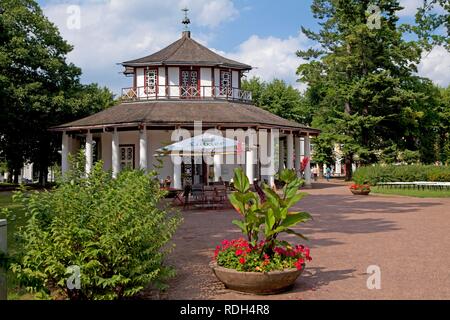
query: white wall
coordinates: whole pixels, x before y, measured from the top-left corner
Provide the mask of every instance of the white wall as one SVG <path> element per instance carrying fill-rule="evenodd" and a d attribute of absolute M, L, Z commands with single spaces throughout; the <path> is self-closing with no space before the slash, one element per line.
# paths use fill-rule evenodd
<path fill-rule="evenodd" d="M 239 72 L 237 71 L 232 71 L 232 87 L 235 88 L 239 88 Z M 239 95 L 237 90 L 233 90 L 233 98 L 238 98 L 239 96 Z"/>
<path fill-rule="evenodd" d="M 220 69 L 214 69 L 215 81 L 215 95 L 218 96 L 220 92 Z"/>
<path fill-rule="evenodd" d="M 103 160 L 104 166 L 103 164 L 103 169 L 107 171 L 112 169 L 112 133 L 102 133 L 101 136 L 101 152 L 102 150 L 101 159 Z"/>
<path fill-rule="evenodd" d="M 165 67 L 159 67 L 158 70 L 158 95 L 163 96 L 167 95 L 166 94 L 165 89 L 166 82 Z"/>
<path fill-rule="evenodd" d="M 139 87 L 143 87 L 145 85 L 144 82 L 145 79 L 144 74 L 144 68 L 137 68 L 136 71 L 136 86 Z M 133 85 L 132 83 L 131 86 Z"/>
<path fill-rule="evenodd" d="M 200 71 L 200 80 L 201 78 L 200 87 L 200 94 L 203 96 L 207 97 L 211 97 L 212 96 L 212 92 L 211 88 L 212 84 L 212 69 L 210 68 L 201 68 Z M 202 86 L 206 86 L 208 88 L 202 88 Z"/>
<path fill-rule="evenodd" d="M 168 70 L 169 81 L 169 85 L 174 86 L 179 86 L 179 72 L 180 72 L 178 67 L 169 67 Z M 170 89 L 169 91 L 171 96 L 173 96 L 177 97 L 180 95 L 179 88 L 177 87 L 170 87 Z"/>

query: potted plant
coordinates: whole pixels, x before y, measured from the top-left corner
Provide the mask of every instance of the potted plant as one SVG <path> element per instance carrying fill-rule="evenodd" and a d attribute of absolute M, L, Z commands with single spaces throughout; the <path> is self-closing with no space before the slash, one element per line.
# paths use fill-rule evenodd
<path fill-rule="evenodd" d="M 358 195 L 368 195 L 370 192 L 371 191 L 370 186 L 369 184 L 353 184 L 350 186 L 350 190 L 353 194 Z"/>
<path fill-rule="evenodd" d="M 214 259 L 211 263 L 211 268 L 216 276 L 227 288 L 238 291 L 257 294 L 273 294 L 287 290 L 293 285 L 305 268 L 306 262 L 311 261 L 310 249 L 303 245 L 293 244 L 277 238 L 282 233 L 292 234 L 307 240 L 303 235 L 292 229 L 298 224 L 309 221 L 311 217 L 309 213 L 289 211 L 291 207 L 301 200 L 304 194 L 297 191 L 302 182 L 293 170 L 283 170 L 277 178 L 285 184 L 280 195 L 268 186 L 262 185 L 266 200 L 262 202 L 258 194 L 251 191 L 249 181 L 242 169 L 238 168 L 235 172 L 233 181 L 235 190 L 229 197 L 231 203 L 242 219 L 232 222 L 243 232 L 244 237 L 232 240 L 223 240 L 221 244 L 216 247 Z"/>

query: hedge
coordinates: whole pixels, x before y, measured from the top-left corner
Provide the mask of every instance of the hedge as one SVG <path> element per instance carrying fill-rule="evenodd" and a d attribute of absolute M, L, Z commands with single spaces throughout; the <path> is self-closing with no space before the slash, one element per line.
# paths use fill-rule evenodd
<path fill-rule="evenodd" d="M 367 166 L 358 168 L 354 174 L 354 181 L 359 184 L 368 183 L 375 185 L 380 182 L 412 182 L 419 181 L 442 182 L 450 182 L 450 166 L 419 165 L 375 165 L 373 166 Z"/>

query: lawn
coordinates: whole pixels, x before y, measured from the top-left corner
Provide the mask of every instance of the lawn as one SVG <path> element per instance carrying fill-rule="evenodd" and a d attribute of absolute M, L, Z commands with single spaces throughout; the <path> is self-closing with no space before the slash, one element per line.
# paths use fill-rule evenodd
<path fill-rule="evenodd" d="M 443 198 L 450 197 L 450 189 L 443 190 L 423 189 L 425 190 L 414 188 L 402 188 L 380 187 L 375 186 L 371 188 L 372 192 L 374 193 L 392 195 L 397 195 L 414 197 L 423 198 Z"/>
<path fill-rule="evenodd" d="M 6 219 L 5 215 L 1 212 L 3 208 L 8 208 L 11 212 L 11 216 L 7 218 L 8 222 L 7 230 L 8 232 L 7 240 L 8 246 L 8 253 L 11 254 L 17 253 L 18 247 L 16 235 L 16 231 L 25 224 L 25 216 L 23 210 L 20 209 L 20 205 L 13 204 L 12 199 L 12 192 L 0 192 L 0 219 Z M 33 297 L 27 294 L 25 290 L 20 288 L 16 279 L 12 273 L 9 270 L 7 274 L 8 295 L 8 299 L 14 300 L 17 299 L 29 299 Z"/>

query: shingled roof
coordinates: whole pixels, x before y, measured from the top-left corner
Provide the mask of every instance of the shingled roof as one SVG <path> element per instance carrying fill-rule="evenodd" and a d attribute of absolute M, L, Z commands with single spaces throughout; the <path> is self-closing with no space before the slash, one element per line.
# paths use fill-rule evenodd
<path fill-rule="evenodd" d="M 122 63 L 122 65 L 128 69 L 130 67 L 138 67 L 156 65 L 185 65 L 208 66 L 213 66 L 231 68 L 242 70 L 249 70 L 253 68 L 250 65 L 244 64 L 221 56 L 195 41 L 196 40 L 191 39 L 189 31 L 185 31 L 180 39 L 161 50 L 155 53 L 145 57 L 128 61 Z"/>
<path fill-rule="evenodd" d="M 240 128 L 238 127 L 256 126 L 289 130 L 297 130 L 317 134 L 321 131 L 284 119 L 251 104 L 238 103 L 226 101 L 152 101 L 149 102 L 123 103 L 110 108 L 85 118 L 58 126 L 51 129 L 60 131 L 65 130 L 76 130 L 98 128 L 112 126 L 129 126 L 142 124 L 160 126 L 193 125 L 194 121 L 202 121 L 204 125 L 231 127 Z"/>

